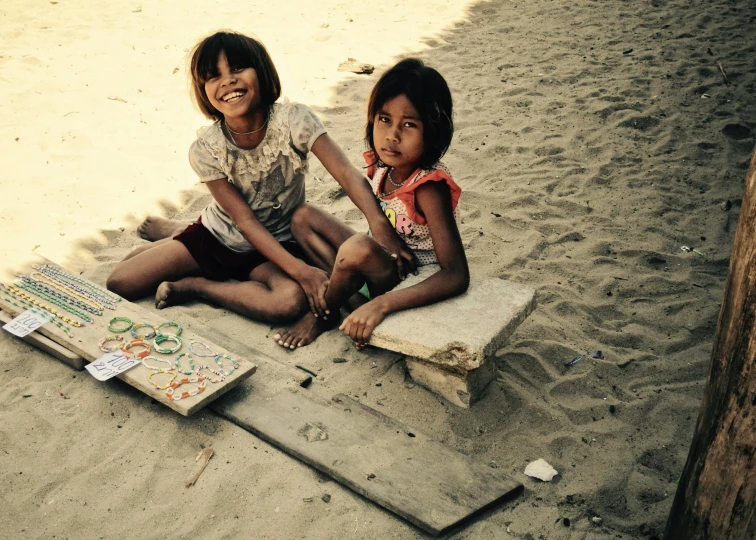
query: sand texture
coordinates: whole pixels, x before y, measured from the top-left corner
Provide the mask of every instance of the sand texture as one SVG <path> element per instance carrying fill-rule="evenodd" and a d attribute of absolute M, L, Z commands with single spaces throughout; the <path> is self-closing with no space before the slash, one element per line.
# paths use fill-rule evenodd
<path fill-rule="evenodd" d="M 134 230 L 148 214 L 193 220 L 210 199 L 185 157 L 198 127 L 206 123 L 189 101 L 185 55 L 199 38 L 222 27 L 259 35 L 281 71 L 285 96 L 311 105 L 356 165 L 361 163 L 365 100 L 378 76 L 401 57 L 419 56 L 447 78 L 455 100 L 455 138 L 445 160 L 463 190 L 461 231 L 473 275 L 505 278 L 536 289 L 538 307 L 496 354 L 497 380 L 470 410 L 457 409 L 406 378 L 403 356 L 373 348 L 358 351 L 336 330 L 291 354 L 268 339 L 275 329 L 201 302 L 170 308 L 160 315 L 220 331 L 286 364 L 303 366 L 318 374 L 308 392 L 326 399 L 341 392 L 523 482 L 525 493 L 449 536 L 474 539 L 660 538 L 692 437 L 708 366 L 756 125 L 756 6 L 751 0 L 527 1 L 428 0 L 371 6 L 357 2 L 207 2 L 7 1 L 0 7 L 0 113 L 2 266 L 9 271 L 33 250 L 99 283 L 140 240 Z M 5 538 L 425 538 L 423 532 L 210 411 L 184 418 L 116 379 L 102 384 L 3 332 L 0 336 L 0 526 Z M 365 220 L 313 157 L 307 197 L 362 231 Z M 525 466 L 541 457 L 560 473 L 549 483 L 525 476 Z M 197 470 L 196 454 L 211 446 L 215 454 L 193 487 L 183 485 Z M 370 75 L 338 70 L 350 58 L 376 66 Z M 571 358 L 598 350 L 604 355 L 564 367 Z M 685 244 L 705 255 L 681 251 Z"/>

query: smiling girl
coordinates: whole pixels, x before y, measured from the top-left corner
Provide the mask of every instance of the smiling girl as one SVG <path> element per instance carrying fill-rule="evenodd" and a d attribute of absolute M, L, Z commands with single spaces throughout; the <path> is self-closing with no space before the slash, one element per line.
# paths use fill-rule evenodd
<path fill-rule="evenodd" d="M 310 205 L 301 206 L 293 216 L 293 234 L 310 258 L 332 275 L 324 298 L 328 307 L 335 314 L 358 290 L 366 300 L 345 319 L 340 327 L 360 348 L 367 344 L 374 329 L 389 313 L 430 304 L 463 293 L 469 285 L 469 269 L 457 225 L 457 205 L 461 191 L 440 159 L 449 147 L 453 135 L 452 98 L 446 82 L 438 72 L 416 59 L 405 59 L 383 74 L 373 89 L 369 99 L 365 142 L 370 149 L 365 154 L 372 191 L 385 213 L 384 221 L 389 223 L 412 250 L 419 265 L 432 265 L 437 270 L 425 279 L 405 288 L 393 290 L 404 277 L 399 259 L 381 245 L 371 222 L 369 235 L 357 234 L 332 216 Z M 334 324 L 307 313 L 293 326 L 272 336 L 282 347 L 291 348 L 305 346 Z"/>
<path fill-rule="evenodd" d="M 410 270 L 414 269 L 412 254 L 385 218 L 363 174 L 353 166 L 328 134 L 319 118 L 305 104 L 277 103 L 282 88 L 274 65 L 263 45 L 253 38 L 230 32 L 218 32 L 202 40 L 194 49 L 190 62 L 194 98 L 202 113 L 215 123 L 198 131 L 198 137 L 189 150 L 190 164 L 213 197 L 194 224 L 149 216 L 139 228 L 139 234 L 155 243 L 136 249 L 114 268 L 106 283 L 109 289 L 130 300 L 156 293 L 156 307 L 162 308 L 197 298 L 208 300 L 255 319 L 273 322 L 296 318 L 309 308 L 314 317 L 327 318 L 328 310 L 324 296 L 328 283 L 328 273 L 304 262 L 305 253 L 292 236 L 291 222 L 294 211 L 304 203 L 308 153 L 312 151 L 366 217 L 377 240 Z"/>

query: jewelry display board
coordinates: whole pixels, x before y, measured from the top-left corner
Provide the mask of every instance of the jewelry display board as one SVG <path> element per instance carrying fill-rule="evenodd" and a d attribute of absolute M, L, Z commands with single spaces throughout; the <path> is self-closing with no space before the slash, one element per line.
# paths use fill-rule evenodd
<path fill-rule="evenodd" d="M 146 340 L 152 345 L 149 354 L 158 361 L 147 360 L 149 364 L 158 367 L 174 363 L 178 355 L 191 353 L 189 348 L 193 343 L 200 353 L 212 351 L 216 355 L 222 355 L 221 362 L 225 361 L 218 374 L 203 372 L 207 377 L 201 392 L 181 399 L 170 399 L 165 389 L 158 389 L 147 379 L 156 370 L 150 370 L 141 363 L 115 376 L 123 381 L 183 415 L 189 416 L 224 394 L 255 373 L 257 366 L 247 359 L 237 357 L 221 346 L 205 339 L 200 335 L 183 328 L 180 335 L 181 347 L 171 354 L 157 353 L 151 339 Z M 102 339 L 115 333 L 107 329 L 111 320 L 118 317 L 133 321 L 134 325 L 146 323 L 155 328 L 167 321 L 161 313 L 145 309 L 123 299 L 113 304 L 116 310 L 104 309 L 101 315 L 87 313 L 92 320 L 79 328 L 68 324 L 72 337 L 62 328 L 49 321 L 34 331 L 80 356 L 88 363 L 96 360 L 105 354 L 99 344 Z M 13 318 L 27 310 L 27 306 L 0 290 L 0 309 Z M 35 257 L 34 261 L 19 269 L 19 273 L 28 275 L 34 272 L 33 265 L 50 265 L 70 274 L 66 269 L 42 257 Z M 194 365 L 207 364 L 212 369 L 219 369 L 212 356 L 193 356 Z M 174 390 L 174 396 L 179 397 L 186 391 L 199 388 L 201 383 L 185 383 Z M 176 370 L 176 383 L 188 376 L 183 372 L 188 369 L 188 357 L 183 356 L 181 371 Z M 171 374 L 160 373 L 154 376 L 163 387 L 170 380 Z M 134 338 L 130 330 L 116 335 L 123 336 L 125 343 Z M 173 326 L 165 326 L 165 333 L 175 333 L 177 328 Z M 157 346 L 165 349 L 174 344 L 171 340 Z M 54 307 L 51 303 L 32 295 L 33 299 Z M 72 315 L 56 308 L 61 314 Z M 144 348 L 135 347 L 137 354 Z M 5 286 L 13 283 L 9 280 L 5 280 Z M 236 362 L 231 373 L 230 364 Z M 146 328 L 140 328 L 139 333 L 144 332 Z M 196 371 L 191 378 L 197 378 Z M 182 321 L 174 321 L 180 325 Z"/>

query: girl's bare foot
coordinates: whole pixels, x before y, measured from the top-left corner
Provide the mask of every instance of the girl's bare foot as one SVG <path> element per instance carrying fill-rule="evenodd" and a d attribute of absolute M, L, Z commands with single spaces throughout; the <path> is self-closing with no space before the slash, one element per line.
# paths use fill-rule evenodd
<path fill-rule="evenodd" d="M 193 299 L 197 296 L 197 292 L 190 285 L 192 278 L 187 278 L 174 282 L 164 282 L 160 284 L 156 292 L 155 303 L 157 309 L 161 309 L 175 305 L 179 305 Z"/>
<path fill-rule="evenodd" d="M 148 216 L 137 228 L 137 232 L 140 237 L 147 240 L 155 241 L 174 236 L 178 234 L 188 227 L 192 223 L 189 221 L 182 221 L 169 219 L 158 216 Z"/>
<path fill-rule="evenodd" d="M 281 346 L 285 348 L 292 349 L 308 345 L 324 332 L 335 327 L 339 324 L 338 317 L 332 317 L 327 320 L 316 318 L 312 312 L 307 312 L 299 321 L 292 326 L 278 331 L 272 338 L 275 341 Z"/>

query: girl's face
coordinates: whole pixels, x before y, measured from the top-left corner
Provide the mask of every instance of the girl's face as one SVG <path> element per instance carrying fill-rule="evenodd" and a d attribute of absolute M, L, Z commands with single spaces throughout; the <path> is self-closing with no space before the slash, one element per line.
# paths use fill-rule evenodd
<path fill-rule="evenodd" d="M 416 169 L 424 151 L 423 136 L 423 124 L 417 111 L 408 98 L 403 94 L 389 100 L 380 107 L 374 118 L 373 125 L 373 143 L 381 161 L 387 165 L 394 168 L 397 175 L 403 179 L 410 175 Z"/>
<path fill-rule="evenodd" d="M 241 68 L 230 68 L 225 53 L 221 52 L 219 56 L 217 65 L 218 75 L 208 79 L 204 85 L 205 92 L 211 104 L 227 119 L 237 117 L 242 117 L 253 111 L 260 106 L 260 87 L 256 71 L 253 67 Z"/>

